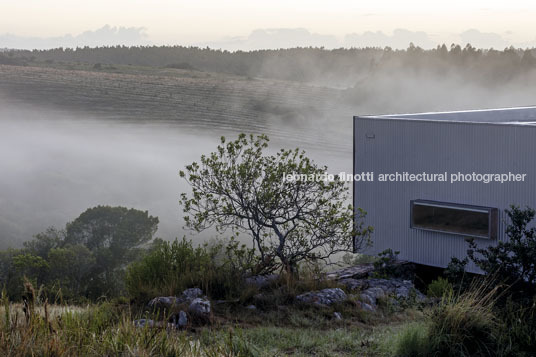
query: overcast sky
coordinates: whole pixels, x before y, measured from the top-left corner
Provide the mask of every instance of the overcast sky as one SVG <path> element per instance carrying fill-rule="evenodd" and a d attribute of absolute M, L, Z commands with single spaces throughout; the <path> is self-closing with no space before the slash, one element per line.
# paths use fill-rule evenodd
<path fill-rule="evenodd" d="M 263 46 L 288 47 L 297 41 L 307 45 L 324 45 L 328 47 L 369 45 L 374 41 L 379 46 L 391 45 L 398 46 L 398 42 L 414 38 L 426 47 L 441 43 L 473 41 L 477 45 L 499 47 L 503 45 L 532 46 L 536 45 L 536 1 L 453 0 L 440 2 L 427 0 L 377 0 L 373 1 L 339 0 L 322 1 L 310 0 L 236 0 L 232 1 L 212 0 L 181 1 L 177 0 L 0 0 L 0 47 L 46 47 L 64 43 L 68 45 L 91 45 L 95 43 L 156 44 L 210 45 L 214 47 L 250 49 Z"/>

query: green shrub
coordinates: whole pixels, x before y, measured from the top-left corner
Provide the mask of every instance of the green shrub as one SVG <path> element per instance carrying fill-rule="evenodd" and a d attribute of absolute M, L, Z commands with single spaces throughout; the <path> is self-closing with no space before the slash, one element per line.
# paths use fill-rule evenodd
<path fill-rule="evenodd" d="M 213 298 L 225 298 L 231 296 L 239 296 L 243 286 L 244 276 L 252 266 L 255 260 L 253 252 L 233 239 L 227 242 L 218 241 L 193 248 L 192 242 L 184 239 L 180 241 L 176 240 L 171 243 L 162 241 L 146 256 L 141 260 L 130 265 L 127 269 L 125 281 L 130 296 L 138 300 L 144 301 L 155 296 L 180 294 L 185 288 L 198 287 Z"/>
<path fill-rule="evenodd" d="M 440 298 L 448 294 L 452 291 L 452 286 L 447 279 L 441 278 L 443 277 L 437 277 L 439 278 L 433 281 L 428 285 L 427 294 L 429 297 Z"/>
<path fill-rule="evenodd" d="M 430 350 L 436 355 L 445 356 L 491 356 L 496 355 L 499 322 L 494 313 L 494 307 L 496 300 L 495 290 L 489 290 L 487 284 L 482 284 L 457 297 L 452 291 L 443 297 L 442 303 L 434 309 L 429 317 L 430 326 L 429 333 Z"/>
<path fill-rule="evenodd" d="M 430 353 L 430 348 L 428 336 L 428 327 L 423 323 L 414 323 L 416 324 L 411 324 L 404 328 L 398 335 L 395 342 L 395 356 L 400 357 L 413 357 L 428 356 Z"/>
<path fill-rule="evenodd" d="M 533 298 L 533 304 L 529 307 L 509 299 L 504 307 L 499 311 L 501 318 L 502 325 L 509 327 L 504 329 L 499 340 L 501 354 L 505 356 L 534 356 L 534 351 L 536 351 L 536 298 Z"/>

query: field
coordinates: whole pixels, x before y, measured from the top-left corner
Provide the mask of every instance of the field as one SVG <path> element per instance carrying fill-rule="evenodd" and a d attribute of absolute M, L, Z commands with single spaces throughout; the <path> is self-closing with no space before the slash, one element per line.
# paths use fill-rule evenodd
<path fill-rule="evenodd" d="M 349 131 L 353 112 L 342 102 L 343 90 L 304 84 L 290 81 L 259 79 L 191 70 L 125 66 L 104 67 L 101 71 L 92 68 L 76 69 L 0 65 L 0 95 L 9 103 L 16 105 L 30 105 L 115 120 L 166 122 L 197 130 L 217 130 L 235 132 L 243 131 L 267 134 L 275 138 L 289 139 L 298 144 L 303 143 L 337 151 L 349 152 L 351 140 Z"/>
<path fill-rule="evenodd" d="M 132 321 L 134 314 L 127 306 L 116 303 L 102 303 L 97 305 L 75 306 L 39 305 L 28 320 L 21 304 L 12 304 L 8 307 L 11 318 L 7 318 L 5 304 L 0 310 L 2 318 L 0 325 L 0 352 L 5 356 L 43 355 L 52 356 L 73 356 L 77 355 L 94 356 L 115 355 L 132 356 L 276 356 L 305 356 L 309 355 L 326 356 L 381 356 L 391 354 L 391 344 L 400 329 L 421 318 L 421 313 L 413 310 L 381 319 L 377 316 L 353 313 L 348 309 L 343 321 L 334 320 L 330 315 L 331 311 L 323 311 L 316 309 L 300 309 L 275 313 L 251 312 L 231 313 L 227 307 L 216 310 L 214 325 L 180 331 L 162 328 L 135 327 Z"/>

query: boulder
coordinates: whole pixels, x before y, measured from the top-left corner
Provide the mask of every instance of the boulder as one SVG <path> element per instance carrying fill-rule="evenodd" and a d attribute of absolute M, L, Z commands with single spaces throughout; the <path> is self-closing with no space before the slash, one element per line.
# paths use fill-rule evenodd
<path fill-rule="evenodd" d="M 173 296 L 169 296 L 167 297 L 156 297 L 149 301 L 148 306 L 154 309 L 168 309 L 174 306 L 177 306 L 185 302 L 185 299 Z"/>
<path fill-rule="evenodd" d="M 210 315 L 211 309 L 210 301 L 207 300 L 202 298 L 195 298 L 190 304 L 188 309 L 190 313 L 191 313 L 198 316 L 205 316 L 205 317 Z"/>
<path fill-rule="evenodd" d="M 155 309 L 169 309 L 185 303 L 190 303 L 197 298 L 203 296 L 203 291 L 198 288 L 190 288 L 183 291 L 180 297 L 175 296 L 161 297 L 156 297 L 151 300 L 148 304 L 149 307 Z"/>
<path fill-rule="evenodd" d="M 333 271 L 334 272 L 327 273 L 326 278 L 331 280 L 354 279 L 362 279 L 367 277 L 375 269 L 373 264 L 362 264 L 353 266 Z"/>
<path fill-rule="evenodd" d="M 177 323 L 178 327 L 184 327 L 187 325 L 188 321 L 187 316 L 185 312 L 181 310 L 179 313 L 179 315 Z"/>
<path fill-rule="evenodd" d="M 305 303 L 313 304 L 323 306 L 327 306 L 347 300 L 347 295 L 342 289 L 338 288 L 329 288 L 318 291 L 309 292 L 296 296 L 296 300 L 300 302 Z"/>
<path fill-rule="evenodd" d="M 195 300 L 193 299 L 201 297 L 203 296 L 203 292 L 201 289 L 197 288 L 190 288 L 188 289 L 187 289 L 182 292 L 182 298 L 187 300 L 190 301 Z"/>
<path fill-rule="evenodd" d="M 136 320 L 133 322 L 135 327 L 139 327 L 142 328 L 147 327 L 151 327 L 151 328 L 155 326 L 155 321 L 150 319 L 138 319 L 140 320 Z"/>

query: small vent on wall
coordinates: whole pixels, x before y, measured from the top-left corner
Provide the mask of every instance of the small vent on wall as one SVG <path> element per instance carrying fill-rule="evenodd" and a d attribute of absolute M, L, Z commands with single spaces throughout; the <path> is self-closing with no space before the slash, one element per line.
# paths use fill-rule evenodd
<path fill-rule="evenodd" d="M 375 134 L 371 132 L 369 132 L 365 134 L 366 138 L 369 139 L 373 139 L 375 138 Z"/>

